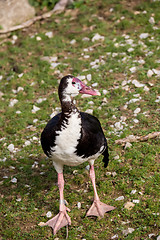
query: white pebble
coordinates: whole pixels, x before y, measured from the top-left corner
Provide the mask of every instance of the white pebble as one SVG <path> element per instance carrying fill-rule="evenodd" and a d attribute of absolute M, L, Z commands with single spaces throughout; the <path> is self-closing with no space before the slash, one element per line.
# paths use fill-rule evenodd
<path fill-rule="evenodd" d="M 21 78 L 24 74 L 22 73 L 17 75 L 19 76 L 17 77 Z"/>
<path fill-rule="evenodd" d="M 98 85 L 97 81 L 96 83 L 93 83 L 92 86 L 93 87 L 99 86 Z"/>
<path fill-rule="evenodd" d="M 44 100 L 45 102 L 47 98 L 39 98 L 37 101 L 37 103 L 42 103 Z"/>
<path fill-rule="evenodd" d="M 11 179 L 12 184 L 13 183 L 17 183 L 17 177 L 16 179 L 15 177 Z"/>
<path fill-rule="evenodd" d="M 35 113 L 40 110 L 40 108 L 35 106 L 34 104 L 33 106 L 32 113 Z"/>
<path fill-rule="evenodd" d="M 136 230 L 132 228 L 128 228 L 128 229 L 122 231 L 122 233 L 126 236 L 130 233 L 131 233 Z"/>
<path fill-rule="evenodd" d="M 21 198 L 17 198 L 16 201 L 19 202 L 21 201 Z"/>
<path fill-rule="evenodd" d="M 135 115 L 139 113 L 141 110 L 140 108 L 136 108 L 134 111 L 134 113 Z"/>
<path fill-rule="evenodd" d="M 48 211 L 46 214 L 47 219 L 48 218 L 52 217 L 52 215 L 51 211 Z"/>
<path fill-rule="evenodd" d="M 112 172 L 111 174 L 114 178 L 117 174 L 116 172 Z"/>
<path fill-rule="evenodd" d="M 148 92 L 150 89 L 146 86 L 144 86 L 144 91 Z"/>
<path fill-rule="evenodd" d="M 32 139 L 34 140 L 32 141 L 38 141 L 39 139 L 38 138 L 34 136 Z"/>
<path fill-rule="evenodd" d="M 141 83 L 140 83 L 136 80 L 132 80 L 132 84 L 136 85 L 134 86 L 138 88 L 140 87 L 144 87 L 146 85 Z"/>
<path fill-rule="evenodd" d="M 37 41 L 41 41 L 42 40 L 40 36 L 37 36 L 36 39 Z"/>
<path fill-rule="evenodd" d="M 115 239 L 118 238 L 118 234 L 117 234 L 113 236 L 112 235 L 111 239 Z"/>
<path fill-rule="evenodd" d="M 23 145 L 28 146 L 32 143 L 28 140 L 24 142 L 26 143 Z"/>
<path fill-rule="evenodd" d="M 133 203 L 139 203 L 141 201 L 139 200 L 132 200 Z"/>
<path fill-rule="evenodd" d="M 147 73 L 147 77 L 151 77 L 154 73 L 153 71 L 149 69 Z"/>
<path fill-rule="evenodd" d="M 123 128 L 123 124 L 122 126 L 121 122 L 116 122 L 114 125 L 117 130 L 122 130 Z"/>
<path fill-rule="evenodd" d="M 11 99 L 9 105 L 9 107 L 13 107 L 17 102 L 18 104 L 18 100 L 16 99 Z"/>
<path fill-rule="evenodd" d="M 130 194 L 135 194 L 137 191 L 138 190 L 132 190 Z"/>
<path fill-rule="evenodd" d="M 103 89 L 103 91 L 102 91 L 105 96 L 108 92 L 107 90 Z"/>
<path fill-rule="evenodd" d="M 49 38 L 52 38 L 53 36 L 53 32 L 49 31 L 51 32 L 46 32 L 45 35 L 46 36 Z"/>
<path fill-rule="evenodd" d="M 152 17 L 150 17 L 149 22 L 150 24 L 154 25 L 155 23 L 155 19 Z"/>
<path fill-rule="evenodd" d="M 34 119 L 33 122 L 34 123 L 38 122 L 38 119 Z"/>
<path fill-rule="evenodd" d="M 84 80 L 86 77 L 83 75 L 81 75 L 76 77 L 80 80 Z"/>
<path fill-rule="evenodd" d="M 14 144 L 10 144 L 8 147 L 8 150 L 11 152 L 15 151 L 14 150 Z"/>
<path fill-rule="evenodd" d="M 70 41 L 70 44 L 74 45 L 76 42 L 76 40 L 74 39 Z"/>
<path fill-rule="evenodd" d="M 17 112 L 16 110 L 16 114 L 21 114 L 22 112 L 18 110 Z"/>
<path fill-rule="evenodd" d="M 134 48 L 130 48 L 126 51 L 131 52 L 135 51 L 134 50 Z"/>
<path fill-rule="evenodd" d="M 81 203 L 79 201 L 77 204 L 78 209 L 82 208 L 81 207 Z"/>
<path fill-rule="evenodd" d="M 124 196 L 121 196 L 117 198 L 114 200 L 119 201 L 124 200 Z"/>
<path fill-rule="evenodd" d="M 139 123 L 139 120 L 137 119 L 133 119 L 134 124 L 135 123 Z"/>
<path fill-rule="evenodd" d="M 145 39 L 150 35 L 147 33 L 142 33 L 139 35 L 140 39 Z"/>
<path fill-rule="evenodd" d="M 84 41 L 88 41 L 91 40 L 87 37 L 85 37 L 81 40 Z"/>
<path fill-rule="evenodd" d="M 104 39 L 104 36 L 101 36 L 101 35 L 97 33 L 93 36 L 92 41 L 93 42 L 98 41 L 99 40 L 104 41 L 105 37 Z"/>
<path fill-rule="evenodd" d="M 137 67 L 132 67 L 129 69 L 131 73 L 135 73 L 137 69 L 135 68 Z"/>
<path fill-rule="evenodd" d="M 24 91 L 24 88 L 22 87 L 18 87 L 17 92 Z"/>
<path fill-rule="evenodd" d="M 84 112 L 91 114 L 93 114 L 93 109 L 88 109 Z"/>
<path fill-rule="evenodd" d="M 133 145 L 129 142 L 126 142 L 124 149 L 125 147 L 125 149 L 133 147 L 131 146 Z"/>
<path fill-rule="evenodd" d="M 89 73 L 86 77 L 88 81 L 91 81 L 92 79 L 92 75 L 90 74 Z"/>

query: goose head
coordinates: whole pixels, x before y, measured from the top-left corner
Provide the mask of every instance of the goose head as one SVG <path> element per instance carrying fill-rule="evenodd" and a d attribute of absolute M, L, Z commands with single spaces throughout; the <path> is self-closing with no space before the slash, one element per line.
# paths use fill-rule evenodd
<path fill-rule="evenodd" d="M 58 90 L 60 99 L 64 101 L 70 101 L 71 99 L 71 97 L 75 97 L 76 96 L 80 93 L 81 94 L 96 95 L 100 95 L 100 93 L 96 91 L 90 87 L 89 87 L 80 80 L 77 78 L 71 75 L 66 75 L 68 76 L 63 77 L 60 82 L 59 88 Z"/>

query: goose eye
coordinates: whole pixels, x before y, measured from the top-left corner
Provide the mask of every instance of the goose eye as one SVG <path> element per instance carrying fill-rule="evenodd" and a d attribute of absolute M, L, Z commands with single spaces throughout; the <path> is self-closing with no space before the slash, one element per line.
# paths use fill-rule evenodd
<path fill-rule="evenodd" d="M 72 82 L 73 85 L 77 84 L 75 83 L 77 82 Z"/>

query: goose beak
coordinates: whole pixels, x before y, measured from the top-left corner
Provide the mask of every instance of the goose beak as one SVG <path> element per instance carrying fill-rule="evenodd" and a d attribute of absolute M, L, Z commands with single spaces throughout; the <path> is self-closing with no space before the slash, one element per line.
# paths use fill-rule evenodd
<path fill-rule="evenodd" d="M 89 87 L 84 84 L 83 85 L 83 86 L 79 92 L 83 94 L 94 95 L 100 95 L 100 93 L 99 92 L 95 90 L 90 87 Z"/>
<path fill-rule="evenodd" d="M 79 93 L 84 94 L 93 95 L 97 96 L 95 95 L 99 96 L 98 95 L 100 96 L 101 95 L 100 92 L 99 92 L 95 90 L 90 87 L 89 87 L 80 80 L 78 78 L 74 78 L 74 80 L 78 83 L 79 87 Z"/>

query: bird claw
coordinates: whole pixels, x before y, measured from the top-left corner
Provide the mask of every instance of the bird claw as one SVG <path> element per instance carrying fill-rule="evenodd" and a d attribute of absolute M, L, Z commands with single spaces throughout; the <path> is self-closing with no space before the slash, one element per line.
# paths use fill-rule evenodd
<path fill-rule="evenodd" d="M 108 204 L 103 203 L 99 200 L 94 200 L 93 204 L 92 205 L 88 211 L 86 215 L 87 216 L 91 216 L 104 217 L 105 212 L 107 212 L 111 211 L 115 209 L 115 207 L 107 205 Z"/>
<path fill-rule="evenodd" d="M 45 223 L 45 226 L 50 226 L 53 230 L 53 234 L 55 235 L 59 229 L 60 229 L 65 226 L 70 225 L 71 225 L 71 220 L 66 210 L 62 210 L 64 211 L 61 211 L 54 217 Z M 67 210 L 69 210 L 68 207 Z"/>

